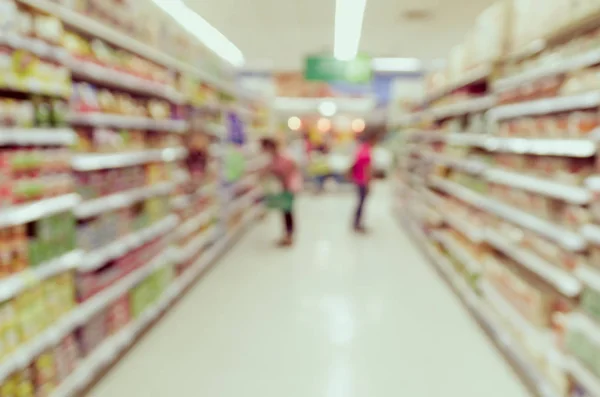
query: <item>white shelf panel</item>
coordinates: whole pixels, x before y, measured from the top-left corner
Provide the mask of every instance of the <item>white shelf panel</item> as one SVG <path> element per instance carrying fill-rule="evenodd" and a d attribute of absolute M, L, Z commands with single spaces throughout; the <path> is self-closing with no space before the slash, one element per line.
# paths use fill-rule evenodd
<path fill-rule="evenodd" d="M 162 254 L 158 256 L 145 266 L 132 272 L 92 298 L 78 306 L 34 339 L 22 346 L 15 352 L 4 358 L 0 366 L 0 383 L 17 370 L 28 366 L 35 357 L 48 348 L 55 345 L 66 335 L 90 319 L 101 310 L 105 308 L 157 269 L 169 263 L 172 253 L 169 249 Z"/>
<path fill-rule="evenodd" d="M 575 204 L 587 204 L 592 199 L 592 195 L 590 191 L 584 187 L 574 186 L 526 175 L 520 173 L 508 171 L 500 169 L 488 169 L 485 173 L 485 178 L 489 181 L 494 183 L 501 184 L 536 193 L 562 200 Z"/>
<path fill-rule="evenodd" d="M 458 243 L 454 239 L 451 235 L 446 232 L 442 232 L 444 233 L 440 233 L 438 239 L 446 248 L 450 252 L 466 267 L 470 274 L 482 274 L 482 264 L 478 261 L 466 250 Z"/>
<path fill-rule="evenodd" d="M 424 153 L 423 156 L 427 159 L 431 160 L 437 164 L 461 170 L 468 173 L 475 174 L 480 174 L 484 172 L 487 168 L 486 164 L 480 161 L 469 159 L 453 158 L 442 154 L 434 153 Z"/>
<path fill-rule="evenodd" d="M 83 272 L 93 271 L 101 267 L 111 260 L 116 259 L 137 248 L 174 229 L 179 222 L 176 215 L 170 215 L 153 225 L 146 228 L 130 234 L 103 247 L 86 253 L 86 260 L 77 267 L 78 271 Z"/>
<path fill-rule="evenodd" d="M 598 107 L 600 104 L 600 92 L 595 91 L 576 95 L 562 96 L 553 97 L 513 104 L 503 105 L 496 107 L 489 112 L 489 116 L 492 121 L 496 121 L 527 116 L 538 115 L 542 115 L 559 112 L 563 112 Z"/>
<path fill-rule="evenodd" d="M 581 139 L 554 139 L 532 138 L 514 138 L 491 137 L 485 139 L 481 147 L 489 151 L 493 151 L 523 154 L 558 156 L 583 157 L 591 157 L 596 153 L 597 149 L 596 144 L 593 140 Z"/>
<path fill-rule="evenodd" d="M 49 0 L 19 0 L 20 2 L 53 15 L 62 20 L 65 24 L 87 33 L 92 36 L 97 37 L 110 43 L 162 65 L 172 69 L 191 74 L 218 87 L 218 88 L 231 94 L 238 94 L 232 85 L 211 76 L 205 72 L 184 62 L 179 61 L 173 57 L 161 51 L 134 39 L 125 33 L 119 32 L 119 30 L 89 17 L 78 13 Z"/>
<path fill-rule="evenodd" d="M 575 357 L 569 357 L 566 361 L 565 369 L 579 382 L 584 386 L 591 395 L 595 396 L 600 395 L 600 379 L 589 370 Z M 583 333 L 596 345 L 600 347 L 600 326 L 586 315 L 579 312 L 575 312 L 566 316 L 566 325 L 570 330 Z"/>
<path fill-rule="evenodd" d="M 570 358 L 565 359 L 565 368 L 590 394 L 591 392 L 590 396 L 600 396 L 600 380 L 589 370 L 586 367 L 573 357 L 568 357 Z"/>
<path fill-rule="evenodd" d="M 68 54 L 68 52 L 62 47 L 49 44 L 41 40 L 9 33 L 0 32 L 0 44 L 6 45 L 15 49 L 22 49 L 31 52 L 40 57 L 57 61 L 62 63 Z"/>
<path fill-rule="evenodd" d="M 460 78 L 453 81 L 448 82 L 445 86 L 427 95 L 426 101 L 431 101 L 443 96 L 457 89 L 465 86 L 485 79 L 489 76 L 492 71 L 492 67 L 491 64 L 484 64 L 474 69 L 472 69 L 468 72 L 461 74 Z"/>
<path fill-rule="evenodd" d="M 590 139 L 567 139 L 525 138 L 500 137 L 483 134 L 461 133 L 452 133 L 443 136 L 444 140 L 450 144 L 460 146 L 469 146 L 478 147 L 490 151 L 524 154 L 560 156 L 583 157 L 589 157 L 594 155 L 597 150 L 595 141 Z"/>
<path fill-rule="evenodd" d="M 490 309 L 485 303 L 480 300 L 473 290 L 469 288 L 464 279 L 458 276 L 451 265 L 445 257 L 440 254 L 438 250 L 433 247 L 421 232 L 414 227 L 410 229 L 414 234 L 432 260 L 434 264 L 441 272 L 475 318 L 479 321 L 483 328 L 496 343 L 505 355 L 516 364 L 526 378 L 534 385 L 540 396 L 547 397 L 560 397 L 553 387 L 539 371 L 529 358 L 522 353 L 523 349 L 521 345 L 503 328 L 495 318 L 491 316 Z"/>
<path fill-rule="evenodd" d="M 137 202 L 153 197 L 170 193 L 175 188 L 175 184 L 171 182 L 163 182 L 151 186 L 133 189 L 123 192 L 83 202 L 76 207 L 74 211 L 76 216 L 80 219 L 97 215 L 101 213 L 110 211 L 129 206 Z"/>
<path fill-rule="evenodd" d="M 91 171 L 103 169 L 127 167 L 139 165 L 154 162 L 166 162 L 177 161 L 183 159 L 187 156 L 187 150 L 184 148 L 166 148 L 168 149 L 147 150 L 147 151 L 104 154 L 79 154 L 72 157 L 72 167 L 77 171 Z"/>
<path fill-rule="evenodd" d="M 546 261 L 533 253 L 514 244 L 495 231 L 488 229 L 486 232 L 486 239 L 492 246 L 542 278 L 552 285 L 560 292 L 566 296 L 571 297 L 575 297 L 582 291 L 582 284 L 575 274 L 554 265 Z"/>
<path fill-rule="evenodd" d="M 61 196 L 40 200 L 32 203 L 13 206 L 2 209 L 0 213 L 0 227 L 4 227 L 27 223 L 59 213 L 72 210 L 81 200 L 77 194 L 68 194 Z"/>
<path fill-rule="evenodd" d="M 459 216 L 456 216 L 450 213 L 444 213 L 443 217 L 446 223 L 459 232 L 468 238 L 472 243 L 479 244 L 485 240 L 485 236 L 484 229 L 470 223 Z"/>
<path fill-rule="evenodd" d="M 165 131 L 181 133 L 185 131 L 188 126 L 186 121 L 180 120 L 158 120 L 150 118 L 115 114 L 88 112 L 90 113 L 78 113 L 72 114 L 67 118 L 71 124 L 80 125 L 87 125 L 98 127 L 131 128 L 143 130 L 148 130 Z"/>
<path fill-rule="evenodd" d="M 495 105 L 496 101 L 496 97 L 492 95 L 465 100 L 461 102 L 438 107 L 431 109 L 431 113 L 436 119 L 440 119 L 462 115 L 472 113 L 483 112 Z"/>
<path fill-rule="evenodd" d="M 94 380 L 103 368 L 111 363 L 121 352 L 132 344 L 137 336 L 155 319 L 178 297 L 184 292 L 205 269 L 209 265 L 222 253 L 230 241 L 222 241 L 213 247 L 170 285 L 155 305 L 147 309 L 139 318 L 134 320 L 126 327 L 113 336 L 104 341 L 94 352 L 81 362 L 75 371 L 53 392 L 52 397 L 70 397 L 78 393 Z"/>
<path fill-rule="evenodd" d="M 580 231 L 583 236 L 591 243 L 595 244 L 596 245 L 600 245 L 600 225 L 592 224 L 587 224 L 582 227 Z"/>
<path fill-rule="evenodd" d="M 166 99 L 175 103 L 182 103 L 184 99 L 183 95 L 179 94 L 175 88 L 166 85 L 158 82 L 154 82 L 137 76 L 94 63 L 80 60 L 73 57 L 68 57 L 66 63 L 71 70 L 73 76 L 84 80 L 105 85 L 111 87 L 118 88 L 144 95 Z"/>
<path fill-rule="evenodd" d="M 494 91 L 500 92 L 519 87 L 524 84 L 535 82 L 546 77 L 554 76 L 600 63 L 600 50 L 596 49 L 561 60 L 549 59 L 546 64 L 539 66 L 512 76 L 500 79 L 495 82 L 493 86 Z"/>
<path fill-rule="evenodd" d="M 199 228 L 206 223 L 213 219 L 215 215 L 215 208 L 207 208 L 199 214 L 185 221 L 177 230 L 177 237 L 182 238 L 188 236 Z"/>
<path fill-rule="evenodd" d="M 587 246 L 587 242 L 580 234 L 535 216 L 529 213 L 511 206 L 486 197 L 460 185 L 450 181 L 437 177 L 432 177 L 430 181 L 432 185 L 461 200 L 482 210 L 486 211 L 502 218 L 514 224 L 530 230 L 537 233 L 542 236 L 559 244 L 564 248 L 571 251 L 578 251 L 583 249 Z"/>
<path fill-rule="evenodd" d="M 600 291 L 600 270 L 597 270 L 591 267 L 585 266 L 579 266 L 575 271 L 576 276 L 584 283 L 589 286 L 598 291 Z"/>
<path fill-rule="evenodd" d="M 501 318 L 505 319 L 510 325 L 512 329 L 524 339 L 528 347 L 532 348 L 539 354 L 545 354 L 552 349 L 552 334 L 550 331 L 537 329 L 519 313 L 517 309 L 506 300 L 493 286 L 486 282 L 482 282 L 480 287 L 490 305 L 497 311 Z"/>
<path fill-rule="evenodd" d="M 49 261 L 40 264 L 34 267 L 4 279 L 0 280 L 0 303 L 16 296 L 27 288 L 37 285 L 42 281 L 75 268 L 80 264 L 83 259 L 83 251 L 76 250 Z"/>
<path fill-rule="evenodd" d="M 12 128 L 10 127 L 6 128 L 2 127 L 0 130 L 0 145 L 31 146 L 67 146 L 71 145 L 75 142 L 76 136 L 73 130 L 69 128 Z"/>

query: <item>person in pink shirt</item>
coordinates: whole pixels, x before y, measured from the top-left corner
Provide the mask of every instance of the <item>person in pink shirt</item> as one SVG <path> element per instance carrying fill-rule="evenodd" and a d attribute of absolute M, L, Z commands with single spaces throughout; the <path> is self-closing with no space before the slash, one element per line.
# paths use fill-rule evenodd
<path fill-rule="evenodd" d="M 369 192 L 369 187 L 371 179 L 372 150 L 378 140 L 378 134 L 374 131 L 364 131 L 364 141 L 358 147 L 351 170 L 351 178 L 357 189 L 358 197 L 358 201 L 354 216 L 354 221 L 353 226 L 355 231 L 361 233 L 365 233 L 366 229 L 362 222 L 363 211 L 365 202 Z"/>
<path fill-rule="evenodd" d="M 290 156 L 281 150 L 277 141 L 272 138 L 263 138 L 261 141 L 261 147 L 263 152 L 269 155 L 270 159 L 269 163 L 264 171 L 271 174 L 280 181 L 285 194 L 289 197 L 290 203 L 289 207 L 283 209 L 283 216 L 285 231 L 285 236 L 277 243 L 281 246 L 292 246 L 295 229 L 295 225 L 293 213 L 293 203 L 295 196 L 302 188 L 302 176 L 295 160 Z"/>

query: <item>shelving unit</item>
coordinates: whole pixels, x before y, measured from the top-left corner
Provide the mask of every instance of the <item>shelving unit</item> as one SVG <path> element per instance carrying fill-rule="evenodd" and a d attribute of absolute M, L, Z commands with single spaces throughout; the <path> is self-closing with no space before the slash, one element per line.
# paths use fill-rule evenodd
<path fill-rule="evenodd" d="M 134 35 L 50 0 L 2 0 L 2 12 L 15 14 L 0 24 L 0 41 L 8 50 L 7 56 L 33 56 L 32 69 L 1 72 L 0 93 L 0 105 L 15 107 L 0 113 L 0 133 L 2 182 L 0 194 L 0 396 L 17 389 L 41 396 L 74 396 L 83 391 L 90 383 L 143 333 L 262 212 L 258 191 L 233 199 L 231 205 L 219 198 L 220 191 L 235 191 L 248 185 L 247 180 L 234 183 L 222 179 L 223 158 L 204 149 L 208 164 L 198 175 L 193 172 L 197 147 L 191 143 L 198 137 L 216 146 L 218 152 L 232 141 L 234 126 L 228 123 L 228 117 L 237 114 L 245 130 L 266 126 L 255 124 L 255 110 L 269 107 L 265 100 L 238 91 L 230 81 L 210 76 L 190 61 L 181 61 L 152 44 L 133 39 Z M 31 20 L 30 31 L 17 30 L 30 25 L 9 23 L 18 18 Z M 260 160 L 255 152 L 248 151 L 249 161 Z M 230 223 L 232 212 L 240 219 Z"/>
<path fill-rule="evenodd" d="M 482 326 L 494 340 L 535 395 L 560 397 L 575 396 L 600 397 L 600 369 L 596 363 L 600 353 L 600 272 L 600 222 L 597 199 L 599 191 L 597 141 L 600 128 L 598 84 L 590 77 L 597 72 L 600 59 L 594 40 L 600 35 L 600 16 L 597 9 L 584 18 L 571 21 L 568 26 L 543 37 L 544 45 L 532 51 L 517 51 L 481 61 L 480 67 L 462 71 L 453 78 L 437 79 L 441 86 L 432 85 L 422 103 L 396 123 L 404 141 L 400 151 L 395 193 L 399 217 Z M 536 16 L 530 15 L 527 23 L 536 27 Z M 550 2 L 543 7 L 550 12 L 557 4 Z M 510 28 L 505 37 L 516 37 Z"/>

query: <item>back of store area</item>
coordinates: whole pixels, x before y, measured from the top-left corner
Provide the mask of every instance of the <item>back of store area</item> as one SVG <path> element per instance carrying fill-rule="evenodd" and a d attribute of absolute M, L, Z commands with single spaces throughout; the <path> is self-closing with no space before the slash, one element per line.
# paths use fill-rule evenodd
<path fill-rule="evenodd" d="M 595 193 L 600 191 L 597 139 L 600 135 L 600 0 L 446 0 L 305 0 L 238 2 L 234 0 L 0 0 L 0 397 L 151 396 L 347 397 L 413 395 L 428 397 L 600 397 L 600 213 Z M 271 240 L 283 232 L 281 247 Z"/>

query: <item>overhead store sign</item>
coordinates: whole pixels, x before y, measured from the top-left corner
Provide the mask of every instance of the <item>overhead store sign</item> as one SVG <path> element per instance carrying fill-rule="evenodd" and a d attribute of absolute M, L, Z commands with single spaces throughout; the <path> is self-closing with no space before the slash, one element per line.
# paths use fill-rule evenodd
<path fill-rule="evenodd" d="M 341 61 L 329 56 L 310 56 L 306 58 L 304 78 L 307 80 L 316 81 L 339 82 L 362 83 L 369 83 L 371 79 L 372 75 L 371 58 L 363 55 L 357 57 L 351 61 Z"/>

